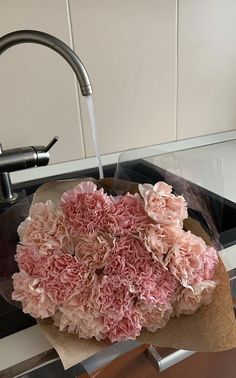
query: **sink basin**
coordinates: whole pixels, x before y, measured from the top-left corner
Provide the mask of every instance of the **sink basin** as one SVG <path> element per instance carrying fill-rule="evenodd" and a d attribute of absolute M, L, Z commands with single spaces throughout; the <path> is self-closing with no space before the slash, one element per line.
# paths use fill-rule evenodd
<path fill-rule="evenodd" d="M 117 177 L 124 178 L 128 178 L 132 181 L 142 183 L 148 182 L 153 184 L 160 180 L 165 181 L 173 186 L 174 191 L 178 194 L 183 194 L 187 200 L 191 200 L 191 194 L 197 195 L 196 198 L 202 201 L 207 201 L 208 210 L 211 214 L 211 218 L 219 235 L 219 240 L 223 248 L 236 244 L 236 204 L 182 178 L 180 182 L 185 184 L 181 187 L 187 188 L 184 193 L 179 192 L 179 188 L 175 188 L 174 183 L 180 181 L 178 177 L 144 160 L 139 159 L 126 163 L 122 163 L 119 167 L 122 174 Z M 0 297 L 0 338 L 4 337 L 15 332 L 35 324 L 35 320 L 28 315 L 23 313 L 20 309 L 8 304 L 4 299 Z M 20 192 L 24 191 L 24 196 L 29 196 L 33 194 L 40 185 L 47 181 L 85 177 L 93 177 L 98 179 L 98 173 L 96 168 L 88 170 L 70 173 L 51 177 L 46 179 L 40 179 L 15 185 L 14 190 Z M 18 225 L 23 219 L 16 219 L 13 234 L 11 232 L 7 241 L 9 252 L 8 256 L 10 263 L 6 262 L 2 264 L 3 268 L 0 272 L 0 277 L 10 278 L 11 275 L 17 268 L 14 262 L 15 247 L 17 243 L 17 235 L 16 230 Z M 189 211 L 189 215 L 201 222 L 202 226 L 209 230 L 208 221 L 202 213 L 190 206 Z M 104 167 L 104 171 L 105 177 L 113 177 L 116 169 L 116 164 Z M 2 236 L 4 234 L 4 239 L 8 234 L 8 230 L 4 233 L 4 227 L 7 228 L 3 218 L 0 218 L 0 231 L 3 226 Z M 1 243 L 3 243 L 0 232 L 0 255 L 1 253 Z"/>

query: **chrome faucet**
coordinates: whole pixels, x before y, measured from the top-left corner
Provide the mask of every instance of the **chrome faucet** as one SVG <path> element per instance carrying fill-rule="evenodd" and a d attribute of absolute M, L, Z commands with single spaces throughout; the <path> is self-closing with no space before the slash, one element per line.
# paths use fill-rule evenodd
<path fill-rule="evenodd" d="M 16 148 L 4 151 L 0 143 L 0 204 L 10 204 L 15 202 L 18 196 L 17 193 L 13 193 L 11 183 L 9 172 L 20 170 L 32 167 L 47 165 L 49 161 L 49 150 L 57 141 L 59 137 L 54 137 L 47 147 L 41 146 L 32 146 L 20 148 Z M 51 35 L 40 31 L 28 30 L 20 30 L 5 35 L 0 38 L 0 55 L 8 49 L 16 45 L 24 43 L 34 43 L 43 45 L 55 51 L 63 57 L 69 64 L 73 70 L 78 80 L 80 86 L 81 92 L 83 96 L 88 96 L 92 94 L 92 88 L 89 77 L 81 61 L 71 48 L 62 41 Z"/>

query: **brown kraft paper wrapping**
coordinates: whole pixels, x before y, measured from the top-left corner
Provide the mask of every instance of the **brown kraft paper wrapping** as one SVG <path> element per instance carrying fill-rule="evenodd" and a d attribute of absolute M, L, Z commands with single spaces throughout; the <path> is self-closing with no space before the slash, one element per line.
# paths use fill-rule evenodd
<path fill-rule="evenodd" d="M 211 352 L 227 350 L 236 347 L 236 325 L 231 296 L 230 291 L 228 276 L 222 261 L 219 262 L 215 278 L 219 283 L 215 290 L 212 303 L 207 306 L 203 306 L 194 314 L 189 316 L 185 315 L 178 317 L 172 318 L 164 328 L 154 333 L 152 333 L 144 329 L 136 340 L 145 344 L 151 344 L 162 347 L 169 347 L 177 349 L 183 349 L 204 352 Z M 38 321 L 45 335 L 60 356 L 65 369 L 66 369 L 78 363 L 100 351 L 104 348 L 111 344 L 105 341 L 99 342 L 94 339 L 86 340 L 79 338 L 78 336 L 61 332 L 53 325 L 51 319 L 46 319 Z M 82 181 L 96 181 L 90 178 L 85 179 L 61 181 L 48 183 L 40 187 L 36 192 L 34 198 L 33 203 L 51 200 L 57 205 L 62 193 L 72 188 Z M 210 238 L 197 222 L 191 219 L 187 219 L 184 223 L 185 229 L 190 229 L 195 234 L 202 237 L 210 245 Z M 108 188 L 112 187 L 113 179 L 104 179 L 99 182 L 105 187 Z M 135 183 L 128 186 L 130 192 L 137 192 L 137 186 Z M 122 187 L 122 183 L 118 182 L 119 186 Z"/>

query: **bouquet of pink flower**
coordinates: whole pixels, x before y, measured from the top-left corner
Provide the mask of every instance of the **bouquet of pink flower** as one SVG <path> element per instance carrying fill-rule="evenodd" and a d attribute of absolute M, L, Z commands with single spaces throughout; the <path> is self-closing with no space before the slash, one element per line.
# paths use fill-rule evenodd
<path fill-rule="evenodd" d="M 18 244 L 16 257 L 20 271 L 13 276 L 14 291 L 12 295 L 13 300 L 22 302 L 23 311 L 38 319 L 51 318 L 60 331 L 77 334 L 79 337 L 87 339 L 94 337 L 98 340 L 109 339 L 111 342 L 136 338 L 144 327 L 152 332 L 165 326 L 171 317 L 195 312 L 200 306 L 210 304 L 217 282 L 213 279 L 219 259 L 216 250 L 198 237 L 183 228 L 183 221 L 187 216 L 187 205 L 183 197 L 174 195 L 170 186 L 162 181 L 153 186 L 149 184 L 139 185 L 139 193 L 113 197 L 97 187 L 93 182 L 83 182 L 62 194 L 58 206 L 51 201 L 36 203 L 31 207 L 29 216 L 18 228 L 20 243 Z"/>

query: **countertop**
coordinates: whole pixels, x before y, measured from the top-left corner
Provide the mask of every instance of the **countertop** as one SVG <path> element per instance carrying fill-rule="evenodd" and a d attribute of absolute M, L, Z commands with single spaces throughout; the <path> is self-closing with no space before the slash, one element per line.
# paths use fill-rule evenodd
<path fill-rule="evenodd" d="M 181 151 L 167 153 L 145 159 L 160 167 L 213 192 L 236 203 L 236 140 L 234 140 L 188 149 Z"/>

